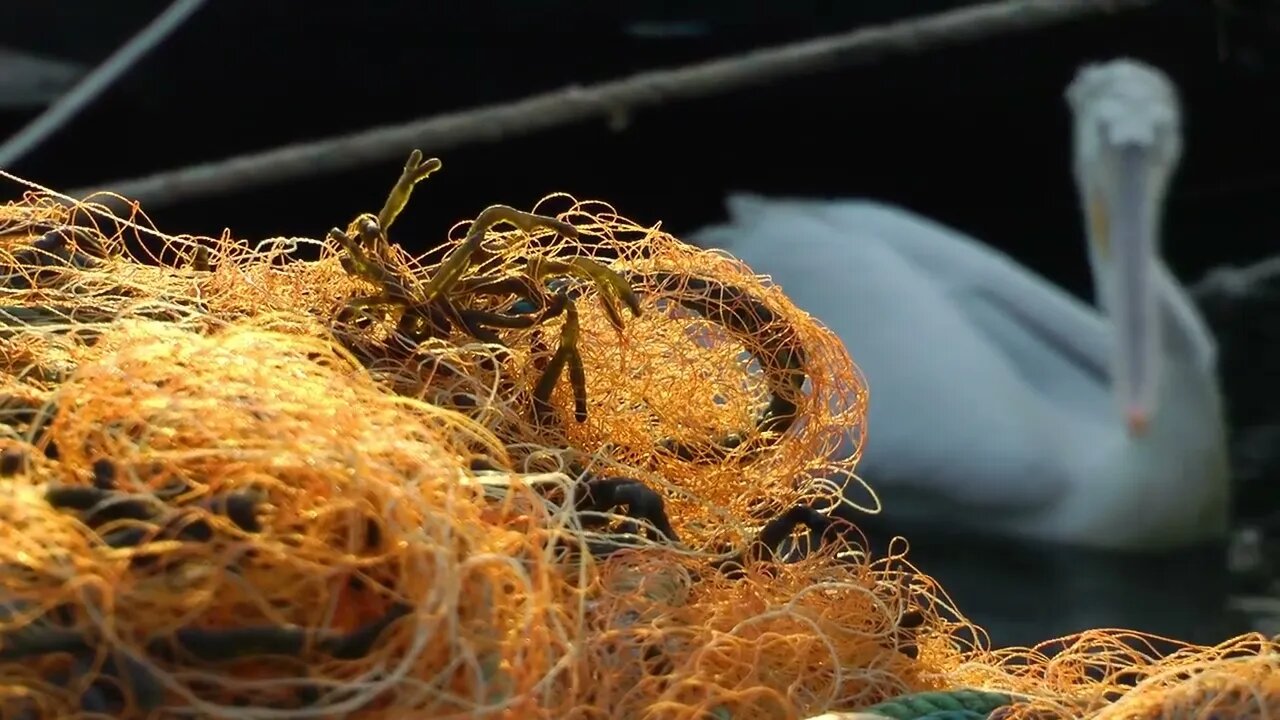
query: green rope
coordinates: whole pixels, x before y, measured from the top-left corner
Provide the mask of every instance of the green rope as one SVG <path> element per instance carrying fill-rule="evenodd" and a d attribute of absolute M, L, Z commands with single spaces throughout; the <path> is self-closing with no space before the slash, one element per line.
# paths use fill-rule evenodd
<path fill-rule="evenodd" d="M 984 720 L 995 710 L 1015 703 L 1011 696 L 1002 693 L 974 690 L 924 692 L 904 695 L 865 709 L 860 712 L 882 716 L 894 720 Z"/>

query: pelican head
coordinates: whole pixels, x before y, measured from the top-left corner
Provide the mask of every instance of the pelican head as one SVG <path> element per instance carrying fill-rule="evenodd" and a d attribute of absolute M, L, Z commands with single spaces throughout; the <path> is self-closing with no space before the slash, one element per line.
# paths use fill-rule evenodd
<path fill-rule="evenodd" d="M 1173 82 L 1158 69 L 1138 61 L 1123 59 L 1083 67 L 1065 92 L 1074 122 L 1074 176 L 1086 216 L 1089 251 L 1098 303 L 1111 320 L 1115 331 L 1112 383 L 1131 436 L 1142 435 L 1156 410 L 1162 343 L 1157 284 L 1157 261 L 1164 199 L 1182 152 L 1179 99 Z"/>

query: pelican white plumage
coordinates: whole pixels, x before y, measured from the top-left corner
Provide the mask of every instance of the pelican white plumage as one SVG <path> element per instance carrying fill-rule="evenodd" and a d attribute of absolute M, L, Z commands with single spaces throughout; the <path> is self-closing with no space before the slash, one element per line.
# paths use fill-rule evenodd
<path fill-rule="evenodd" d="M 693 243 L 725 249 L 777 283 L 797 304 L 837 332 L 867 379 L 870 396 L 866 439 L 858 470 L 881 498 L 885 519 L 905 527 L 922 523 L 1101 549 L 1157 550 L 1215 541 L 1226 532 L 1229 498 L 1226 439 L 1214 341 L 1192 302 L 1159 256 L 1163 203 L 1182 151 L 1180 102 L 1174 85 L 1158 68 L 1123 58 L 1083 67 L 1065 92 L 1074 125 L 1074 176 L 1083 208 L 1098 309 L 1090 306 L 968 235 L 895 207 L 870 201 L 779 200 L 738 193 L 728 198 L 729 221 L 691 235 Z"/>

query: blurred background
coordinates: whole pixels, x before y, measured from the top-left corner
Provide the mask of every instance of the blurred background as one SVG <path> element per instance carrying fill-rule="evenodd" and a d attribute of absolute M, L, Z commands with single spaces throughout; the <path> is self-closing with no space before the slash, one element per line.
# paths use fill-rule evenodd
<path fill-rule="evenodd" d="M 969 232 L 1081 296 L 1091 296 L 1077 202 L 1068 166 L 1068 119 L 1062 91 L 1082 63 L 1127 55 L 1153 62 L 1178 82 L 1186 111 L 1186 152 L 1168 205 L 1164 254 L 1177 276 L 1193 285 L 1220 267 L 1249 265 L 1280 250 L 1280 5 L 1266 0 L 1167 0 L 1145 7 L 840 67 L 709 97 L 643 108 L 616 123 L 594 120 L 495 141 L 422 150 L 445 160 L 398 223 L 397 240 L 420 252 L 440 241 L 449 227 L 495 202 L 526 208 L 553 191 L 610 202 L 622 215 L 681 234 L 721 219 L 727 191 L 832 197 L 861 196 L 891 201 Z M 66 125 L 4 169 L 49 187 L 70 190 L 349 132 L 532 95 L 960 7 L 959 0 L 786 0 L 604 3 L 585 0 L 319 3 L 300 0 L 210 0 Z M 1273 617 L 1277 490 L 1276 353 L 1280 306 L 1268 277 L 1245 288 L 1207 282 L 1197 295 L 1223 345 L 1223 372 L 1234 424 L 1239 526 L 1235 545 L 1154 558 L 1131 558 L 912 537 L 912 555 L 998 643 L 1029 643 L 1092 626 L 1124 626 L 1209 643 L 1250 628 L 1280 634 Z M 0 3 L 0 139 L 16 133 L 170 4 L 165 0 L 47 0 Z M 145 202 L 147 215 L 163 231 L 256 239 L 278 236 L 322 237 L 327 229 L 380 206 L 409 146 L 389 159 L 171 202 Z M 9 183 L 0 194 L 15 198 L 23 189 Z"/>

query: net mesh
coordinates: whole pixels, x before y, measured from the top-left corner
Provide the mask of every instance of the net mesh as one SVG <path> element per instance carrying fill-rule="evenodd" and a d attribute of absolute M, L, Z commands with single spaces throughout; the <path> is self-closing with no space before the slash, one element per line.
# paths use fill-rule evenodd
<path fill-rule="evenodd" d="M 1137 635 L 1099 630 L 1036 648 L 993 651 L 935 583 L 910 565 L 904 542 L 873 558 L 851 527 L 786 559 L 759 550 L 773 519 L 801 506 L 824 518 L 851 480 L 861 439 L 866 387 L 837 337 L 740 262 L 622 218 L 608 205 L 553 194 L 532 209 L 544 222 L 504 211 L 517 230 L 481 232 L 469 221 L 451 229 L 441 257 L 413 257 L 383 238 L 397 207 L 361 237 L 360 220 L 324 239 L 239 240 L 162 235 L 137 210 L 118 216 L 8 176 L 32 190 L 0 209 L 0 681 L 0 717 L 475 718 L 794 718 L 864 710 L 894 717 L 919 717 L 913 693 L 981 689 L 998 694 L 1003 717 L 1268 717 L 1280 712 L 1277 639 L 1249 635 L 1215 648 L 1185 646 L 1162 658 Z M 453 285 L 432 282 L 461 266 Z M 377 262 L 360 265 L 361 247 Z"/>

